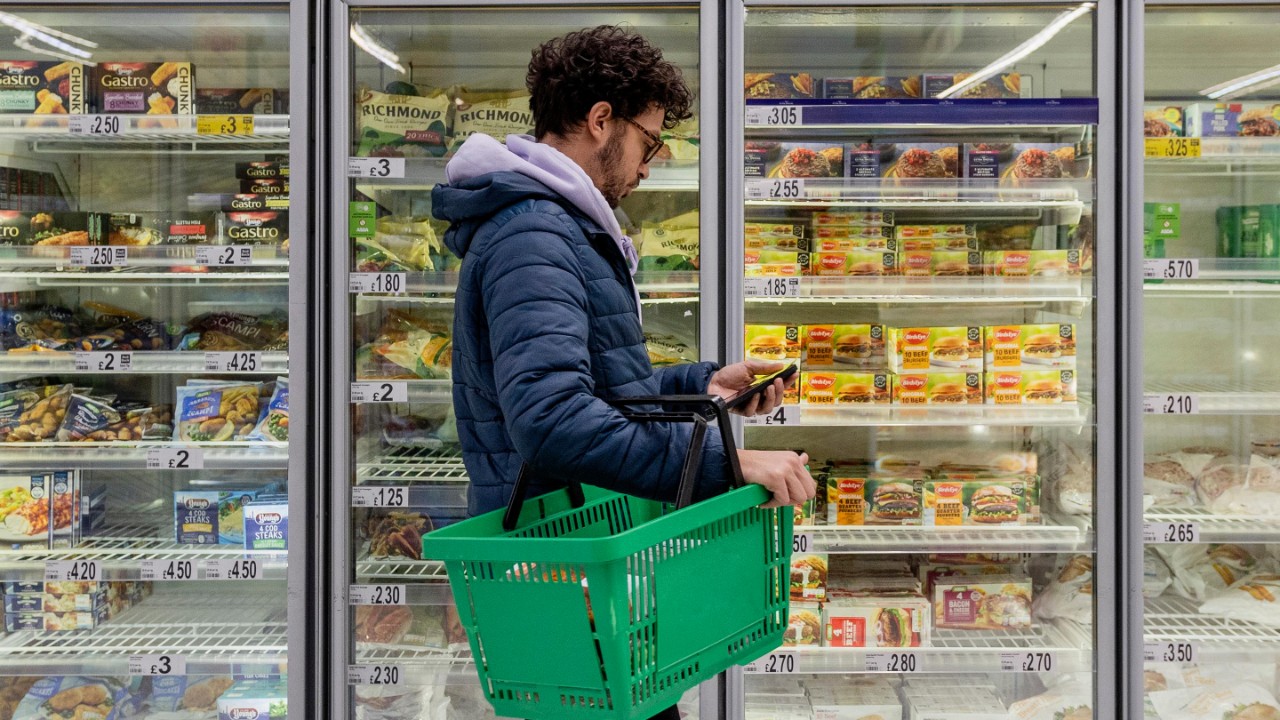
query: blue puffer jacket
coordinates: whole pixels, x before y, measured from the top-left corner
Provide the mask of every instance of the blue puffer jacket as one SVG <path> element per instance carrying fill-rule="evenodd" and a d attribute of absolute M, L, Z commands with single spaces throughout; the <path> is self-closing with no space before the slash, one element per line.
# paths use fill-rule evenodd
<path fill-rule="evenodd" d="M 648 359 L 626 262 L 610 235 L 537 180 L 514 172 L 497 172 L 434 188 L 432 196 L 434 217 L 451 222 L 445 244 L 463 260 L 456 298 L 453 344 L 453 400 L 465 465 L 470 476 L 469 513 L 475 515 L 506 505 L 523 459 L 530 461 L 530 497 L 563 487 L 566 477 L 650 499 L 672 500 L 693 428 L 688 423 L 638 423 L 629 421 L 603 400 L 631 396 L 704 393 L 716 365 L 704 363 L 653 370 Z M 713 427 L 707 435 L 696 498 L 713 495 L 727 488 L 724 451 L 720 434 Z"/>

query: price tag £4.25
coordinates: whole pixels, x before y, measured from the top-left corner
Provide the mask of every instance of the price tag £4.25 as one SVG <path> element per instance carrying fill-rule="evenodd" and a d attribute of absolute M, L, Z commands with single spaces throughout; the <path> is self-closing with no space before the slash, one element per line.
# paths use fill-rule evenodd
<path fill-rule="evenodd" d="M 776 427 L 797 426 L 801 425 L 801 409 L 799 405 L 783 405 L 778 407 L 769 414 L 752 416 L 743 418 L 744 424 L 748 426 L 757 426 Z"/>
<path fill-rule="evenodd" d="M 206 372 L 219 373 L 254 372 L 262 372 L 264 368 L 263 356 L 261 352 L 253 351 L 243 351 L 239 352 L 207 352 L 204 356 L 204 368 Z"/>

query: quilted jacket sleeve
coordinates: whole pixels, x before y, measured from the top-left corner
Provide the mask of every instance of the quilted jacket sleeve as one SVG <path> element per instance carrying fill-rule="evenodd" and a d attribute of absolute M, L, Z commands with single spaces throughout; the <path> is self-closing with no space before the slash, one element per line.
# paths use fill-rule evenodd
<path fill-rule="evenodd" d="M 485 315 L 488 320 L 498 400 L 516 450 L 537 474 L 563 480 L 571 478 L 645 498 L 667 500 L 673 499 L 693 426 L 683 423 L 633 423 L 595 395 L 588 345 L 589 313 L 586 282 L 567 227 L 558 226 L 559 218 L 539 213 L 525 213 L 509 220 L 493 243 L 481 271 Z M 696 497 L 715 495 L 726 488 L 723 445 L 718 431 L 708 433 Z"/>
<path fill-rule="evenodd" d="M 688 394 L 706 394 L 710 378 L 719 368 L 717 364 L 709 362 L 677 365 L 655 370 L 655 375 L 658 379 L 660 384 L 660 394 L 667 395 L 675 394 L 679 395 Z"/>

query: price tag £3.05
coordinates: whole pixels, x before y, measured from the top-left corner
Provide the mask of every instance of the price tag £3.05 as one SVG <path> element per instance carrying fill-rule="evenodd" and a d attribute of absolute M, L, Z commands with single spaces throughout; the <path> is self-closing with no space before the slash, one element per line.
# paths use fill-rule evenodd
<path fill-rule="evenodd" d="M 747 106 L 745 113 L 745 125 L 752 126 L 792 127 L 804 125 L 804 107 L 788 105 L 767 105 L 763 106 Z"/>
<path fill-rule="evenodd" d="M 778 407 L 769 414 L 752 416 L 743 418 L 744 424 L 748 426 L 757 426 L 776 427 L 797 426 L 801 425 L 801 409 L 799 405 L 783 405 Z"/>

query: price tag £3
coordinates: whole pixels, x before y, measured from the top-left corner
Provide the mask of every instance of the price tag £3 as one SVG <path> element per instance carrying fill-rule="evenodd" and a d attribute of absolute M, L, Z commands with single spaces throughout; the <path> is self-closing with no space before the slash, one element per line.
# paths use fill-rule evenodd
<path fill-rule="evenodd" d="M 752 416 L 743 418 L 744 424 L 748 426 L 759 426 L 774 427 L 797 426 L 801 425 L 801 409 L 799 405 L 782 405 L 769 414 Z"/>
<path fill-rule="evenodd" d="M 405 177 L 405 158 L 368 158 L 350 157 L 348 161 L 347 171 L 348 177 L 353 177 L 379 179 L 397 179 Z"/>
<path fill-rule="evenodd" d="M 176 655 L 154 654 L 130 656 L 128 662 L 129 674 L 136 676 L 158 676 L 187 675 L 185 657 Z"/>

